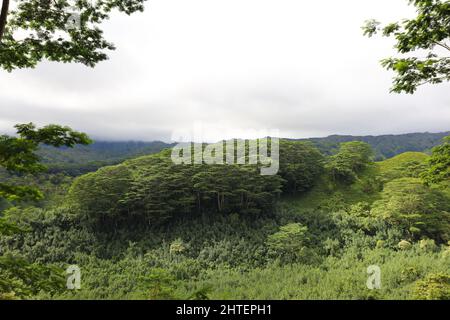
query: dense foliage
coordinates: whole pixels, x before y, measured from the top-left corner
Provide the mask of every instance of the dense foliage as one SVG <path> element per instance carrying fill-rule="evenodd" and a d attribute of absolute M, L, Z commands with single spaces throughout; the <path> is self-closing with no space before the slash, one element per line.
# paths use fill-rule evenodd
<path fill-rule="evenodd" d="M 57 147 L 65 146 L 70 148 L 78 144 L 89 144 L 91 141 L 86 134 L 75 131 L 69 128 L 56 125 L 50 125 L 37 129 L 33 123 L 15 125 L 18 136 L 12 137 L 3 134 L 0 138 L 0 166 L 9 172 L 28 174 L 36 174 L 45 170 L 45 166 L 40 163 L 40 159 L 36 152 L 41 144 Z M 16 296 L 20 297 L 34 295 L 43 290 L 52 293 L 61 288 L 64 281 L 61 270 L 52 266 L 43 266 L 35 263 L 31 263 L 26 259 L 15 253 L 5 253 L 0 256 L 0 298 L 11 299 Z M 42 191 L 31 185 L 18 185 L 10 184 L 5 182 L 0 182 L 0 199 L 16 202 L 22 202 L 26 200 L 40 200 L 43 196 Z M 0 236 L 27 232 L 28 230 L 15 222 L 16 217 L 8 218 L 8 213 L 4 213 L 0 218 Z"/>
<path fill-rule="evenodd" d="M 69 197 L 74 205 L 89 218 L 101 222 L 103 227 L 107 221 L 116 224 L 123 222 L 135 222 L 151 224 L 158 224 L 175 215 L 213 212 L 224 213 L 231 213 L 235 212 L 251 214 L 270 211 L 281 191 L 282 179 L 278 176 L 261 176 L 257 166 L 219 165 L 175 165 L 170 158 L 170 152 L 163 152 L 159 154 L 127 161 L 120 165 L 112 167 L 105 167 L 96 172 L 85 175 L 76 179 L 69 192 Z"/>
<path fill-rule="evenodd" d="M 326 166 L 334 182 L 338 181 L 351 184 L 357 179 L 359 174 L 363 172 L 371 163 L 373 152 L 371 148 L 368 144 L 361 142 L 348 142 L 343 144 L 342 143 L 338 153 L 330 157 Z"/>
<path fill-rule="evenodd" d="M 10 172 L 21 173 L 29 173 L 33 174 L 44 171 L 46 168 L 41 164 L 39 156 L 36 153 L 40 144 L 56 147 L 72 147 L 78 144 L 89 144 L 91 141 L 86 134 L 74 131 L 68 127 L 63 127 L 56 125 L 50 125 L 37 129 L 33 123 L 15 125 L 18 136 L 13 137 L 6 135 L 0 136 L 0 168 L 3 168 Z M 0 198 L 4 198 L 12 200 L 20 200 L 28 198 L 35 199 L 41 198 L 42 194 L 35 188 L 27 186 L 17 186 L 0 183 Z"/>
<path fill-rule="evenodd" d="M 136 142 L 130 141 L 118 142 L 96 141 L 91 144 L 86 146 L 82 145 L 75 146 L 74 148 L 56 148 L 48 146 L 41 146 L 37 153 L 48 168 L 50 173 L 63 173 L 71 176 L 75 176 L 94 171 L 103 166 L 117 164 L 125 160 L 151 154 L 157 153 L 165 149 L 173 147 L 175 145 L 157 141 L 151 142 Z M 442 138 L 450 134 L 450 132 L 444 132 L 442 133 L 418 133 L 399 135 L 369 136 L 345 136 L 335 135 L 323 138 L 315 138 L 299 140 L 305 142 L 311 142 L 323 155 L 331 155 L 337 152 L 341 143 L 347 142 L 358 141 L 367 143 L 373 148 L 375 160 L 380 161 L 407 152 L 425 152 L 429 153 L 435 147 L 441 144 Z"/>
<path fill-rule="evenodd" d="M 6 272 L 0 285 L 1 297 L 5 299 L 39 298 L 64 299 L 448 299 L 448 267 L 450 263 L 450 191 L 445 181 L 428 183 L 421 179 L 435 164 L 427 159 L 439 158 L 441 147 L 436 148 L 431 156 L 420 153 L 406 153 L 381 162 L 372 163 L 370 146 L 360 142 L 344 143 L 332 156 L 323 156 L 308 143 L 282 141 L 280 171 L 277 176 L 261 176 L 256 165 L 176 165 L 170 161 L 170 151 L 129 160 L 76 178 L 65 197 L 42 203 L 11 204 L 2 211 L 3 230 L 0 239 L 0 263 L 8 263 L 8 256 L 26 262 L 24 268 L 37 271 L 29 276 L 18 267 L 16 273 Z M 82 269 L 81 290 L 66 290 L 61 279 L 63 270 L 74 263 Z M 366 267 L 377 264 L 382 270 L 382 289 L 368 290 Z M 335 182 L 336 164 L 351 170 L 353 179 Z"/>
<path fill-rule="evenodd" d="M 306 191 L 312 188 L 316 182 L 318 177 L 323 171 L 323 166 L 324 158 L 318 150 L 309 143 L 303 142 L 295 142 L 282 140 L 280 146 L 280 168 L 279 175 L 285 180 L 284 187 L 284 192 L 294 194 Z"/>
<path fill-rule="evenodd" d="M 425 172 L 424 172 L 423 176 L 428 183 L 450 182 L 450 136 L 445 138 L 445 143 L 434 148 L 432 156 L 428 159 L 429 169 Z"/>

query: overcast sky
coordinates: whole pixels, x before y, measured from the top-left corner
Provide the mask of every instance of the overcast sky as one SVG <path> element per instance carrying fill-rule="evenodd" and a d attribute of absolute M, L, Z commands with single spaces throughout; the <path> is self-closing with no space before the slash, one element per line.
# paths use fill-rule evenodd
<path fill-rule="evenodd" d="M 67 125 L 101 139 L 126 140 L 170 140 L 175 129 L 187 131 L 202 124 L 206 141 L 235 137 L 247 138 L 251 131 L 279 129 L 281 136 L 295 138 L 341 134 L 369 135 L 416 132 L 437 132 L 450 130 L 450 84 L 422 87 L 415 96 L 389 94 L 392 74 L 380 67 L 379 60 L 395 53 L 392 40 L 380 38 L 370 39 L 363 37 L 360 27 L 366 19 L 374 18 L 391 23 L 414 14 L 413 8 L 408 6 L 406 0 L 328 0 L 316 1 L 294 0 L 152 0 L 147 3 L 145 12 L 132 15 L 115 15 L 104 26 L 106 38 L 115 43 L 117 49 L 110 54 L 110 59 L 93 69 L 78 65 L 42 63 L 34 70 L 0 71 L 0 132 L 10 132 L 15 123 L 33 122 L 40 124 L 55 123 Z"/>

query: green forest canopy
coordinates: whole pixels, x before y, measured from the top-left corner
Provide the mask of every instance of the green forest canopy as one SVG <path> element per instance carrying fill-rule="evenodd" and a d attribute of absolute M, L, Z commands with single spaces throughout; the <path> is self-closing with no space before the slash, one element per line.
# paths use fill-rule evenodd
<path fill-rule="evenodd" d="M 63 196 L 42 205 L 38 203 L 7 204 L 2 220 L 19 229 L 1 232 L 0 241 L 0 263 L 3 271 L 0 289 L 3 298 L 7 298 L 170 299 L 185 298 L 194 299 L 223 298 L 246 299 L 317 299 L 420 298 L 447 299 L 449 294 L 448 271 L 450 248 L 447 243 L 450 239 L 450 192 L 446 180 L 423 181 L 437 164 L 446 163 L 449 156 L 445 142 L 435 149 L 431 156 L 421 153 L 405 153 L 381 162 L 373 162 L 369 146 L 361 142 L 346 142 L 331 156 L 323 155 L 310 143 L 283 140 L 280 147 L 281 159 L 279 175 L 262 177 L 256 167 L 248 165 L 212 166 L 174 165 L 170 160 L 170 150 L 134 159 L 81 176 L 68 184 L 55 184 L 48 188 L 66 188 Z M 79 264 L 83 271 L 82 290 L 66 291 L 60 277 L 67 264 Z M 383 271 L 383 290 L 374 292 L 365 287 L 365 267 L 379 263 Z M 22 269 L 36 268 L 34 280 L 11 268 L 20 264 Z M 343 176 L 334 174 L 336 164 L 345 168 Z"/>

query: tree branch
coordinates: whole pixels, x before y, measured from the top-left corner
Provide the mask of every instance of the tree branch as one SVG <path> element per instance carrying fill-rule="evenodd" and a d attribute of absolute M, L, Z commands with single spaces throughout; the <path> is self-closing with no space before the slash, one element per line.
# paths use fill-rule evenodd
<path fill-rule="evenodd" d="M 450 45 L 449 47 L 446 43 L 434 42 L 435 44 L 441 46 L 441 47 L 446 49 L 450 51 Z"/>
<path fill-rule="evenodd" d="M 7 17 L 9 9 L 9 6 L 10 0 L 3 0 L 0 15 L 0 44 L 4 34 L 7 21 Z"/>
<path fill-rule="evenodd" d="M 428 84 L 432 84 L 434 80 L 435 81 L 438 81 L 443 80 L 443 81 L 447 80 L 447 77 L 445 76 L 441 77 L 439 77 L 425 81 L 418 84 L 417 83 L 417 87 L 422 86 Z"/>

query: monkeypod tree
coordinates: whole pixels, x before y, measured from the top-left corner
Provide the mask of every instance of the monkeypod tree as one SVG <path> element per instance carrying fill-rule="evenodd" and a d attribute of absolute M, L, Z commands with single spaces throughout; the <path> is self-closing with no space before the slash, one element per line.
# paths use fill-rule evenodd
<path fill-rule="evenodd" d="M 379 32 L 383 33 L 383 36 L 395 38 L 396 42 L 395 48 L 401 54 L 408 54 L 408 57 L 392 57 L 382 60 L 382 66 L 389 70 L 393 70 L 396 74 L 391 92 L 401 93 L 403 92 L 411 94 L 415 92 L 419 86 L 426 84 L 436 84 L 450 81 L 450 1 L 436 0 L 409 0 L 410 4 L 414 5 L 417 10 L 417 16 L 413 19 L 406 19 L 399 22 L 391 23 L 385 26 L 381 26 L 381 23 L 375 20 L 368 20 L 363 27 L 364 34 L 370 37 Z M 423 55 L 421 51 L 425 52 Z"/>
<path fill-rule="evenodd" d="M 114 50 L 114 45 L 103 38 L 103 32 L 99 27 L 104 20 L 108 19 L 111 14 L 115 9 L 128 15 L 144 9 L 144 0 L 0 0 L 1 7 L 0 16 L 0 67 L 9 71 L 14 69 L 34 67 L 39 62 L 45 59 L 58 62 L 71 62 L 80 63 L 92 67 L 97 63 L 107 59 L 107 50 Z"/>
<path fill-rule="evenodd" d="M 357 141 L 342 143 L 340 146 L 339 152 L 329 158 L 325 166 L 332 178 L 335 182 L 339 181 L 350 185 L 358 179 L 358 175 L 366 169 L 372 163 L 373 155 L 373 151 L 370 145 L 366 143 Z"/>

